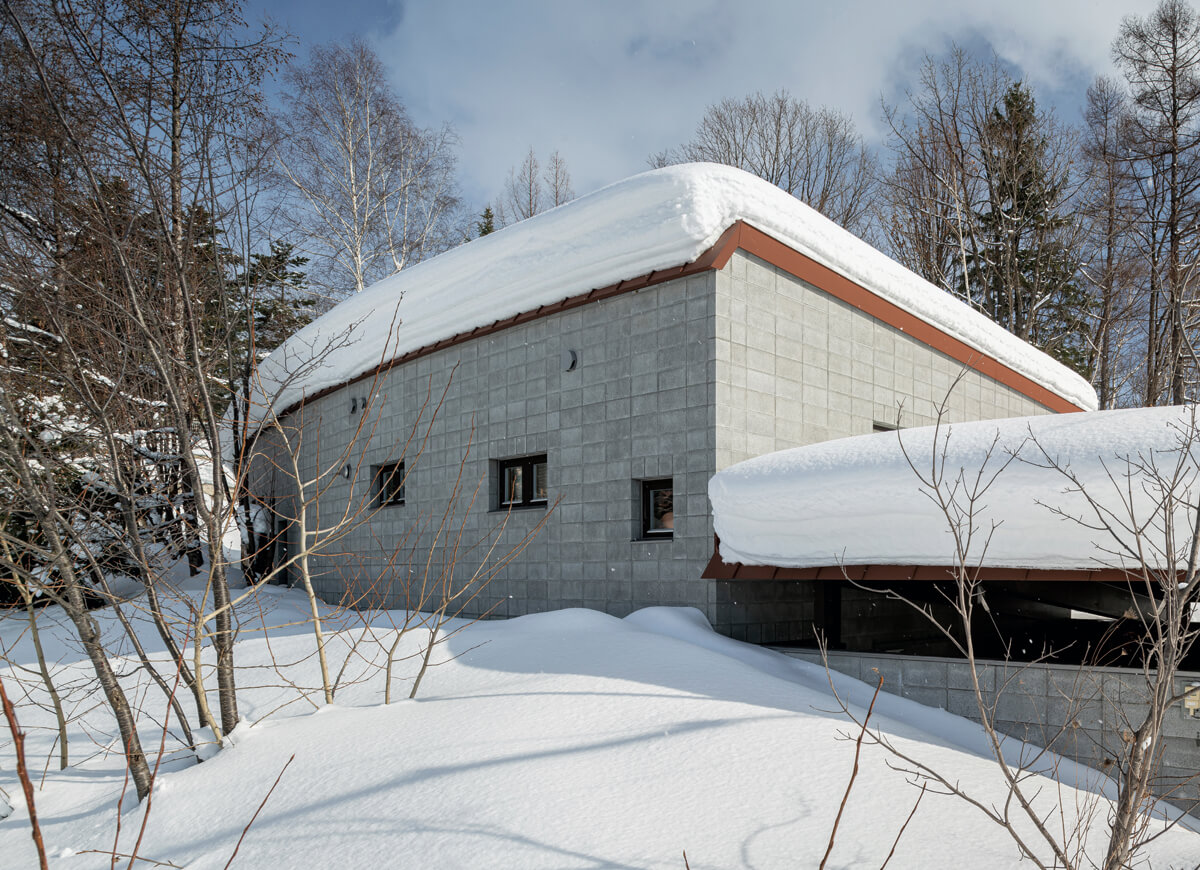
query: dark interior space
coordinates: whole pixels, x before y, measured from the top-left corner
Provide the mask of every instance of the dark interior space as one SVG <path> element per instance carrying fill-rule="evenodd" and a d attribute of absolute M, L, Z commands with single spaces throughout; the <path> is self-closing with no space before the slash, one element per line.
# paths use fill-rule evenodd
<path fill-rule="evenodd" d="M 1145 630 L 1138 615 L 1153 608 L 1151 598 L 1115 583 L 1071 582 L 990 581 L 982 583 L 974 608 L 973 630 L 976 658 L 1120 667 L 1142 667 Z M 843 580 L 813 580 L 813 626 L 831 649 L 910 655 L 961 657 L 960 650 L 939 626 L 943 626 L 959 641 L 963 635 L 960 619 L 949 604 L 957 593 L 954 583 L 911 581 L 886 587 L 870 587 Z M 1187 670 L 1200 669 L 1200 649 L 1196 649 L 1181 664 Z M 816 636 L 780 646 L 816 647 Z"/>

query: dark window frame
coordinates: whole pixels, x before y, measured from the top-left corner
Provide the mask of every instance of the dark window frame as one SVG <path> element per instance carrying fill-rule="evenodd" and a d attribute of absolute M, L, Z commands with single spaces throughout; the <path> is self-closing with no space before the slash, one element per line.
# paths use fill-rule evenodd
<path fill-rule="evenodd" d="M 547 454 L 534 454 L 526 456 L 518 457 L 496 461 L 496 510 L 515 510 L 546 507 L 548 502 L 548 482 L 543 479 L 540 496 L 537 487 L 537 468 L 541 465 L 543 478 L 548 476 L 548 467 Z M 520 472 L 521 492 L 518 498 L 508 498 L 508 473 L 511 469 Z"/>
<path fill-rule="evenodd" d="M 373 504 L 377 508 L 396 506 L 403 506 L 406 502 L 406 471 L 404 462 L 392 462 L 372 467 Z"/>
<path fill-rule="evenodd" d="M 674 488 L 673 478 L 655 478 L 642 480 L 640 484 L 640 504 L 641 512 L 640 533 L 639 540 L 672 540 L 674 536 L 674 522 L 675 514 L 673 502 Z M 670 502 L 671 528 L 654 527 L 654 492 L 671 491 Z"/>

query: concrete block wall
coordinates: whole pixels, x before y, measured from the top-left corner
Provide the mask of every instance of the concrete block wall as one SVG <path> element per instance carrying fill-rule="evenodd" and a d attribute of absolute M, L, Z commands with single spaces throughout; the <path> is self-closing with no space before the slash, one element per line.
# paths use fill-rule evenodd
<path fill-rule="evenodd" d="M 292 422 L 304 427 L 302 466 L 305 477 L 350 464 L 351 478 L 333 476 L 320 502 L 322 523 L 333 523 L 347 507 L 371 502 L 371 468 L 403 459 L 408 473 L 405 504 L 383 508 L 357 523 L 312 562 L 319 594 L 329 601 L 341 600 L 345 586 L 372 603 L 411 604 L 431 552 L 435 576 L 454 561 L 448 545 L 431 545 L 457 479 L 465 493 L 448 528 L 462 534 L 453 574 L 457 586 L 532 536 L 520 557 L 495 571 L 466 608 L 466 615 L 509 616 L 580 605 L 620 615 L 650 604 L 693 605 L 711 616 L 714 590 L 700 574 L 712 551 L 712 526 L 706 491 L 714 460 L 713 272 L 602 300 L 435 352 L 384 373 L 374 391 L 366 381 L 308 403 Z M 538 454 L 547 455 L 550 508 L 496 511 L 496 461 Z M 638 540 L 641 479 L 673 478 L 675 523 L 672 540 Z M 563 371 L 562 352 L 574 350 L 578 361 L 574 371 Z M 351 400 L 369 398 L 368 412 L 351 414 Z M 276 475 L 277 494 L 287 494 L 287 477 Z M 481 488 L 470 514 L 463 514 L 477 484 Z M 483 551 L 500 541 L 487 560 Z"/>
<path fill-rule="evenodd" d="M 716 470 L 764 453 L 873 431 L 876 424 L 910 427 L 932 424 L 943 401 L 949 422 L 1049 413 L 1045 407 L 989 377 L 963 367 L 961 363 L 753 255 L 738 250 L 716 277 L 715 332 Z M 776 584 L 734 583 L 718 582 L 718 602 L 737 602 L 737 607 L 719 608 L 717 630 L 738 638 L 768 642 L 810 639 L 814 588 L 808 583 Z"/>
<path fill-rule="evenodd" d="M 1148 685 L 1145 677 L 1138 671 L 1115 668 L 1083 668 L 1056 664 L 980 661 L 976 668 L 986 703 L 994 705 L 997 730 L 1100 770 L 1108 769 L 1119 754 L 1131 724 L 1139 725 L 1147 710 Z M 830 669 L 874 685 L 883 676 L 883 691 L 980 722 L 968 664 L 957 659 L 830 651 L 827 658 Z M 1164 739 L 1156 791 L 1190 813 L 1200 806 L 1200 721 L 1177 704 L 1164 719 Z M 787 655 L 821 664 L 820 652 L 810 649 L 780 648 Z M 1181 692 L 1191 685 L 1200 684 L 1200 672 L 1181 672 L 1176 679 L 1176 690 Z"/>
<path fill-rule="evenodd" d="M 737 251 L 716 278 L 716 336 L 717 470 L 748 458 L 781 449 L 871 432 L 875 424 L 921 426 L 936 422 L 936 407 L 946 401 L 949 422 L 1049 413 L 1045 407 L 989 377 L 964 368 L 962 364 L 886 324 L 750 254 Z"/>
<path fill-rule="evenodd" d="M 582 605 L 620 615 L 647 604 L 690 605 L 702 609 L 718 631 L 759 643 L 811 637 L 814 589 L 808 583 L 714 583 L 699 576 L 711 553 L 712 527 L 706 484 L 715 470 L 760 453 L 870 431 L 876 423 L 894 423 L 901 408 L 903 426 L 927 424 L 963 366 L 748 253 L 737 251 L 723 269 L 609 298 L 444 349 L 310 402 L 288 421 L 306 479 L 321 479 L 309 527 L 344 528 L 311 563 L 318 591 L 329 601 L 365 596 L 370 603 L 414 604 L 413 585 L 451 571 L 459 585 L 533 536 L 519 558 L 488 572 L 490 583 L 471 601 L 466 613 L 506 616 Z M 546 454 L 552 509 L 494 512 L 498 460 Z M 989 378 L 968 371 L 947 399 L 950 420 L 1033 414 L 1046 409 Z M 638 481 L 671 476 L 675 489 L 675 533 L 673 541 L 637 541 Z M 406 502 L 347 524 L 341 517 L 372 501 L 372 469 L 402 459 L 407 466 Z M 431 543 L 457 480 L 463 493 L 449 526 L 461 534 L 459 552 Z M 290 476 L 274 469 L 271 492 L 287 509 Z M 562 371 L 561 354 L 572 349 L 578 357 L 576 370 Z"/>

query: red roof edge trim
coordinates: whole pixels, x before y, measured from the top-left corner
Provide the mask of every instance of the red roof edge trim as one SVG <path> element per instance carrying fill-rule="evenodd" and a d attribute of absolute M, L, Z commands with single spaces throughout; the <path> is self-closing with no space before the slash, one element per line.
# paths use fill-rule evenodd
<path fill-rule="evenodd" d="M 713 553 L 701 576 L 706 579 L 750 582 L 768 580 L 790 581 L 845 580 L 868 583 L 921 582 L 953 580 L 957 568 L 952 565 L 904 565 L 870 564 L 816 566 L 803 568 L 727 563 L 721 558 L 719 537 L 715 535 Z M 1127 583 L 1135 577 L 1120 569 L 1040 569 L 989 567 L 972 570 L 972 574 L 985 581 L 1078 582 L 1094 582 Z"/>
<path fill-rule="evenodd" d="M 738 235 L 738 247 L 766 261 L 828 294 L 901 331 L 963 364 L 1001 383 L 1056 412 L 1075 412 L 1083 409 L 986 354 L 947 334 L 938 328 L 748 224 L 743 225 Z"/>
<path fill-rule="evenodd" d="M 394 367 L 434 352 L 524 323 L 614 296 L 700 273 L 724 268 L 736 250 L 741 249 L 775 266 L 966 365 L 1002 383 L 1054 411 L 1067 412 L 1083 410 L 1044 387 L 985 354 L 948 335 L 930 324 L 759 230 L 739 220 L 726 229 L 711 246 L 690 263 L 662 269 L 572 296 L 483 326 L 479 326 L 390 358 L 367 372 L 304 397 L 277 413 L 281 417 L 295 411 L 303 405 L 350 385 L 380 376 Z"/>

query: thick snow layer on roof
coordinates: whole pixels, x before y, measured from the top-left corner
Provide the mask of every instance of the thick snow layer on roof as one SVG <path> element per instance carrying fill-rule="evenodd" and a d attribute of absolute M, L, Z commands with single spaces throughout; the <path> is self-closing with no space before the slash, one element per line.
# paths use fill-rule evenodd
<path fill-rule="evenodd" d="M 843 564 L 955 565 L 956 546 L 950 521 L 935 497 L 934 474 L 941 475 L 941 496 L 957 505 L 948 513 L 972 524 L 967 565 L 1056 569 L 1128 568 L 1135 564 L 1136 535 L 1129 529 L 1146 526 L 1141 542 L 1152 565 L 1170 564 L 1162 554 L 1172 550 L 1177 564 L 1183 564 L 1195 515 L 1186 508 L 1198 496 L 1197 461 L 1200 457 L 1195 406 L 1038 416 L 928 427 L 852 437 L 765 455 L 727 468 L 713 477 L 708 488 L 723 559 L 731 563 L 807 567 Z M 1164 481 L 1172 483 L 1175 501 L 1164 511 Z M 972 492 L 979 492 L 973 517 L 966 516 Z M 1100 528 L 1100 520 L 1114 528 L 1115 535 Z M 1168 545 L 1165 529 L 1170 526 L 1175 537 Z"/>
<path fill-rule="evenodd" d="M 453 336 L 597 288 L 691 262 L 714 244 L 726 228 L 740 219 L 840 273 L 1079 406 L 1096 408 L 1095 392 L 1082 378 L 906 269 L 780 189 L 744 171 L 713 164 L 685 164 L 639 174 L 391 276 L 343 302 L 286 341 L 261 364 L 252 420 L 262 419 L 269 401 L 277 410 L 372 370 L 382 361 Z"/>

